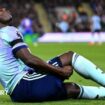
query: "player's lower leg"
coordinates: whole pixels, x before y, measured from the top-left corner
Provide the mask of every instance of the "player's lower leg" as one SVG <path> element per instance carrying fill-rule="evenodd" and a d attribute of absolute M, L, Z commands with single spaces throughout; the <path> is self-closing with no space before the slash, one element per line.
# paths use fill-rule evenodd
<path fill-rule="evenodd" d="M 100 45 L 102 44 L 102 38 L 101 33 L 98 33 L 98 41 L 97 39 L 98 45 Z"/>
<path fill-rule="evenodd" d="M 79 98 L 92 99 L 96 99 L 105 98 L 105 88 L 103 87 L 87 86 L 81 86 L 80 93 L 78 97 Z"/>
<path fill-rule="evenodd" d="M 74 83 L 65 83 L 65 86 L 67 93 L 68 98 L 72 98 L 76 99 L 77 98 L 92 99 L 101 98 L 105 98 L 105 88 L 103 87 L 88 86 L 81 86 Z"/>
<path fill-rule="evenodd" d="M 79 55 L 75 53 L 74 52 L 72 59 L 72 66 L 74 67 L 75 71 L 79 73 L 81 75 L 86 78 L 91 79 L 103 86 L 105 86 L 105 73 L 99 68 L 89 60 L 80 55 Z"/>
<path fill-rule="evenodd" d="M 88 79 L 90 79 L 98 83 L 103 86 L 105 86 L 105 73 L 93 63 L 89 60 L 82 56 L 75 53 L 71 51 L 68 52 L 63 54 L 59 56 L 62 64 L 62 66 L 72 65 L 73 66 L 75 71 L 84 77 Z"/>

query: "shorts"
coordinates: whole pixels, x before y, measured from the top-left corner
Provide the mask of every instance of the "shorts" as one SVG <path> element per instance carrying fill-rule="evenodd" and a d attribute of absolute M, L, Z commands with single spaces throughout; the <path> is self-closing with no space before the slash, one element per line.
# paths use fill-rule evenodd
<path fill-rule="evenodd" d="M 19 102 L 40 102 L 45 101 L 60 100 L 67 98 L 67 93 L 63 82 L 62 79 L 59 78 L 59 77 L 49 74 L 48 74 L 44 77 L 39 79 L 33 80 L 29 80 L 31 81 L 26 80 L 23 78 L 18 84 L 15 88 L 11 95 L 10 96 L 12 100 L 12 101 Z M 59 58 L 57 57 L 49 61 L 50 64 L 55 64 L 54 63 L 57 62 L 56 64 L 59 66 L 62 66 L 60 62 L 59 64 Z M 55 62 L 53 63 L 51 63 L 53 62 L 51 61 Z"/>
<path fill-rule="evenodd" d="M 93 33 L 98 32 L 98 33 L 101 32 L 101 29 L 97 29 L 93 31 Z"/>

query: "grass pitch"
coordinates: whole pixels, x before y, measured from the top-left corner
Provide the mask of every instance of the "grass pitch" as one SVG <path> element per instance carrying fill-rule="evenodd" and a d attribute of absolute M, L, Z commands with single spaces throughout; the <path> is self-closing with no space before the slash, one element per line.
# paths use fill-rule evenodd
<path fill-rule="evenodd" d="M 83 55 L 84 56 L 89 59 L 97 65 L 102 69 L 105 70 L 105 43 L 101 45 L 96 45 L 90 46 L 86 43 L 37 43 L 39 44 L 37 46 L 32 45 L 34 44 L 29 44 L 29 48 L 30 48 L 33 54 L 38 56 L 44 60 L 47 60 L 52 58 L 57 55 L 61 54 L 67 51 L 71 50 L 78 53 Z M 79 99 L 75 100 L 71 99 L 59 101 L 46 102 L 38 103 L 15 103 L 11 102 L 11 101 L 8 95 L 3 94 L 1 95 L 0 96 L 0 105 L 43 105 L 41 104 L 46 105 L 97 105 L 95 104 L 100 105 L 104 105 L 105 103 L 105 99 L 97 100 L 93 100 Z M 74 73 L 70 79 L 68 80 L 64 81 L 66 82 L 66 81 L 68 82 L 69 81 L 81 84 L 82 85 L 93 85 L 97 86 L 99 85 L 94 82 L 90 80 L 87 80 L 83 78 L 76 73 L 74 71 Z M 1 90 L 4 88 L 0 87 L 0 91 Z"/>

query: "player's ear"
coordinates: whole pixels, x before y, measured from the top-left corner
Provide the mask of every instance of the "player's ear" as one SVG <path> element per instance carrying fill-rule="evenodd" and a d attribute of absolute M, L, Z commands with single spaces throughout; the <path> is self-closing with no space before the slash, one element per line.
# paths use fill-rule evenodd
<path fill-rule="evenodd" d="M 6 11 L 6 8 L 0 7 L 0 10 L 1 12 Z"/>
<path fill-rule="evenodd" d="M 3 11 L 6 11 L 6 8 L 2 8 Z"/>

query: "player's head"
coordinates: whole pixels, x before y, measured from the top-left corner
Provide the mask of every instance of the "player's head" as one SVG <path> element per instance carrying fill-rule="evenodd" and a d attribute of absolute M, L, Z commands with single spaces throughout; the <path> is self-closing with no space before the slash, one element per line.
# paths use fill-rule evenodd
<path fill-rule="evenodd" d="M 4 24 L 8 24 L 12 19 L 12 15 L 11 14 L 8 10 L 5 9 L 7 8 L 0 8 L 0 23 Z"/>

